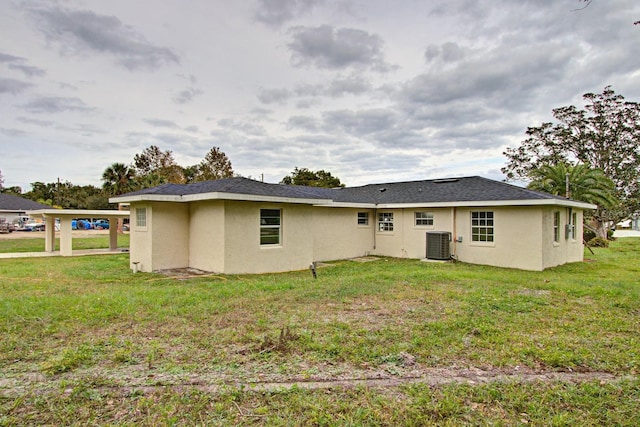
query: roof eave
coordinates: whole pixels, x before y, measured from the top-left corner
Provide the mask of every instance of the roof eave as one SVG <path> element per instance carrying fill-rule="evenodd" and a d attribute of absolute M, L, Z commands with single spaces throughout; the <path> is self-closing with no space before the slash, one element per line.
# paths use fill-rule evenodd
<path fill-rule="evenodd" d="M 208 193 L 202 193 L 183 195 L 169 195 L 147 194 L 136 195 L 120 197 L 114 197 L 109 199 L 110 203 L 143 202 L 190 202 L 212 200 L 222 200 L 245 201 L 258 202 L 281 203 L 320 205 L 331 204 L 331 199 L 316 199 L 260 195 L 220 192 L 210 192 Z"/>
<path fill-rule="evenodd" d="M 506 206 L 558 206 L 571 207 L 583 209 L 597 209 L 597 205 L 571 200 L 549 199 L 532 199 L 528 200 L 503 200 L 493 201 L 489 200 L 485 201 L 467 201 L 445 202 L 409 203 L 397 203 L 379 204 L 375 207 L 382 209 L 419 208 L 437 208 L 460 207 L 466 207 L 489 206 L 493 207 Z"/>

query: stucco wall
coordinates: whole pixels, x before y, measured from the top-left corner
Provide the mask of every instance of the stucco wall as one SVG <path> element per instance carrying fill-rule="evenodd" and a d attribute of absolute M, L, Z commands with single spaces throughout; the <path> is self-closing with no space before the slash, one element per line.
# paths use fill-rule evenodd
<path fill-rule="evenodd" d="M 543 209 L 543 246 L 545 249 L 543 252 L 543 268 L 555 266 L 570 262 L 575 262 L 582 261 L 584 252 L 584 248 L 582 242 L 582 211 L 570 210 L 566 208 L 556 207 Z M 565 232 L 565 226 L 570 222 L 570 216 L 572 212 L 577 212 L 577 224 L 575 238 L 567 238 Z M 554 218 L 554 212 L 558 212 L 560 216 L 560 239 L 555 243 L 553 234 Z"/>
<path fill-rule="evenodd" d="M 324 261 L 353 258 L 367 255 L 373 251 L 373 235 L 375 227 L 372 209 L 332 208 L 314 207 L 313 211 L 312 230 L 314 238 L 314 244 L 313 249 L 314 261 Z M 358 225 L 358 212 L 368 212 L 368 225 Z"/>
<path fill-rule="evenodd" d="M 462 243 L 455 243 L 456 255 L 460 261 L 471 263 L 523 269 L 528 270 L 543 270 L 542 249 L 542 208 L 534 207 L 479 207 L 477 208 L 457 208 L 456 213 L 457 235 L 462 237 Z M 494 211 L 494 242 L 473 242 L 471 234 L 471 211 Z"/>
<path fill-rule="evenodd" d="M 149 272 L 153 271 L 152 252 L 152 235 L 151 231 L 153 227 L 152 214 L 152 210 L 150 204 L 142 203 L 131 203 L 130 208 L 131 213 L 130 226 L 130 268 L 134 270 L 134 263 L 138 263 L 137 268 L 141 271 Z M 147 222 L 145 227 L 138 227 L 136 220 L 136 208 L 146 208 L 147 214 Z"/>
<path fill-rule="evenodd" d="M 153 228 L 150 230 L 152 235 L 153 270 L 176 268 L 185 268 L 189 266 L 189 235 L 187 231 L 189 220 L 189 205 L 185 203 L 176 203 L 156 202 L 152 204 L 151 212 L 153 220 Z"/>
<path fill-rule="evenodd" d="M 130 259 L 131 268 L 134 269 L 134 262 L 138 263 L 137 267 L 139 271 L 149 272 L 162 269 L 187 267 L 189 262 L 188 235 L 185 230 L 189 222 L 188 214 L 189 208 L 187 204 L 167 203 L 154 202 L 154 203 L 131 203 Z M 146 208 L 146 226 L 137 226 L 136 208 Z"/>
<path fill-rule="evenodd" d="M 294 204 L 279 204 L 244 202 L 234 202 L 226 201 L 225 206 L 225 259 L 224 272 L 228 274 L 247 273 L 257 273 L 291 271 L 305 269 L 314 261 L 313 254 L 313 215 L 311 206 Z M 260 209 L 281 209 L 281 241 L 279 245 L 260 245 Z"/>
<path fill-rule="evenodd" d="M 393 231 L 381 231 L 378 226 L 378 219 L 376 216 L 374 225 L 376 232 L 376 247 L 374 254 L 378 255 L 405 258 L 415 258 L 420 259 L 426 257 L 426 233 L 429 231 L 452 231 L 451 209 L 433 208 L 420 208 L 416 209 L 379 209 L 376 213 L 388 213 L 392 212 L 394 215 L 394 227 Z M 433 213 L 434 225 L 416 225 L 415 212 L 426 212 Z"/>
<path fill-rule="evenodd" d="M 190 267 L 213 272 L 224 272 L 225 242 L 225 201 L 203 201 L 201 202 L 195 202 L 190 204 L 190 221 L 184 224 L 185 230 L 189 236 Z"/>

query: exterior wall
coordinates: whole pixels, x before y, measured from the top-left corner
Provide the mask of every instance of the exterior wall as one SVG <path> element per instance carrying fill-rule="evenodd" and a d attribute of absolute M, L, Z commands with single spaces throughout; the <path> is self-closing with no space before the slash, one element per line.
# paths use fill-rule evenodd
<path fill-rule="evenodd" d="M 374 213 L 372 209 L 332 208 L 314 207 L 312 223 L 313 249 L 314 261 L 324 261 L 353 258 L 367 255 L 373 252 L 373 245 L 375 225 Z M 358 212 L 368 212 L 368 225 L 358 225 Z"/>
<path fill-rule="evenodd" d="M 279 272 L 307 269 L 314 260 L 313 253 L 314 242 L 313 229 L 313 207 L 308 205 L 243 202 L 236 202 L 226 201 L 225 206 L 225 237 L 224 242 L 225 254 L 224 273 L 229 274 Z M 279 245 L 260 245 L 260 209 L 281 209 L 281 240 Z"/>
<path fill-rule="evenodd" d="M 134 263 L 138 263 L 136 268 L 140 271 L 149 272 L 162 269 L 187 267 L 189 263 L 188 236 L 184 229 L 188 226 L 188 205 L 184 204 L 156 202 L 152 203 L 131 203 L 130 258 L 130 267 L 135 270 Z M 136 208 L 146 208 L 146 227 L 137 226 Z"/>
<path fill-rule="evenodd" d="M 130 226 L 130 268 L 135 270 L 134 263 L 138 263 L 136 268 L 140 271 L 149 272 L 153 271 L 152 235 L 153 226 L 151 205 L 147 203 L 131 203 L 130 208 L 131 213 Z M 136 221 L 136 209 L 145 207 L 147 212 L 146 223 L 146 227 L 138 227 Z"/>
<path fill-rule="evenodd" d="M 542 245 L 543 225 L 542 208 L 532 207 L 480 207 L 476 208 L 456 208 L 456 236 L 462 237 L 462 242 L 453 244 L 453 250 L 458 259 L 462 262 L 528 270 L 543 270 L 543 249 Z M 471 232 L 471 211 L 492 211 L 494 215 L 494 242 L 473 242 Z"/>
<path fill-rule="evenodd" d="M 225 266 L 224 260 L 225 254 L 225 201 L 204 201 L 192 203 L 190 207 L 190 220 L 185 223 L 183 227 L 189 236 L 189 250 L 190 256 L 189 265 L 190 267 L 213 272 L 225 272 Z"/>
<path fill-rule="evenodd" d="M 152 204 L 151 211 L 153 226 L 150 231 L 152 235 L 152 243 L 151 247 L 153 260 L 152 265 L 153 270 L 176 268 L 185 268 L 189 266 L 189 235 L 186 231 L 189 223 L 189 205 L 184 203 L 176 203 L 156 202 Z"/>
<path fill-rule="evenodd" d="M 236 201 L 203 201 L 190 203 L 137 202 L 131 204 L 131 263 L 138 262 L 140 271 L 188 267 L 229 274 L 264 273 L 306 269 L 312 262 L 351 258 L 368 254 L 419 259 L 426 257 L 426 231 L 448 231 L 452 233 L 451 252 L 462 262 L 532 270 L 538 270 L 569 262 L 577 262 L 583 260 L 582 229 L 582 210 L 557 207 L 499 207 L 369 210 L 369 225 L 357 225 L 357 213 L 367 209 L 313 207 L 309 205 Z M 260 245 L 260 209 L 281 209 L 281 239 L 278 245 Z M 471 235 L 471 211 L 492 211 L 494 215 L 494 242 L 473 242 Z M 381 231 L 378 224 L 378 213 L 390 212 L 394 214 L 393 231 Z M 434 226 L 415 226 L 416 211 L 433 213 Z M 570 211 L 577 214 L 575 238 L 565 237 L 565 227 L 570 217 Z M 136 226 L 136 208 L 147 208 L 147 227 Z M 553 220 L 555 210 L 560 212 L 560 240 L 554 243 Z"/>
<path fill-rule="evenodd" d="M 429 231 L 452 231 L 451 214 L 451 209 L 446 209 L 419 208 L 415 209 L 378 209 L 374 221 L 374 227 L 376 231 L 375 241 L 375 249 L 374 254 L 382 256 L 387 256 L 403 258 L 416 258 L 418 259 L 426 257 L 426 233 Z M 381 231 L 378 222 L 378 213 L 393 213 L 394 220 L 393 231 Z M 415 216 L 415 212 L 428 212 L 433 214 L 434 222 L 433 226 L 428 226 L 416 225 Z"/>
<path fill-rule="evenodd" d="M 562 207 L 544 208 L 543 215 L 543 268 L 551 267 L 571 262 L 578 262 L 583 260 L 584 249 L 582 241 L 582 227 L 583 219 L 581 210 L 571 210 Z M 570 216 L 573 212 L 577 212 L 577 220 L 575 238 L 566 235 L 565 227 L 570 221 Z M 560 234 L 558 242 L 554 241 L 554 212 L 558 212 L 560 216 Z"/>

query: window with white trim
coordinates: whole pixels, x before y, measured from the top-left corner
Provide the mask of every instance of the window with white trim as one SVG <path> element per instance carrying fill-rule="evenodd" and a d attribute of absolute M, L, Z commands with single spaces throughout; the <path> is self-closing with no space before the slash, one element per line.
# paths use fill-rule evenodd
<path fill-rule="evenodd" d="M 382 212 L 378 214 L 378 231 L 393 231 L 394 227 L 394 223 L 393 212 Z"/>
<path fill-rule="evenodd" d="M 434 224 L 434 216 L 433 212 L 415 212 L 415 225 L 418 226 L 433 226 Z"/>
<path fill-rule="evenodd" d="M 474 242 L 494 242 L 494 211 L 471 211 L 471 240 Z"/>
<path fill-rule="evenodd" d="M 554 243 L 558 243 L 560 240 L 560 212 L 555 210 L 553 218 L 553 239 Z"/>
<path fill-rule="evenodd" d="M 369 212 L 358 212 L 357 215 L 357 224 L 360 225 L 368 225 L 369 223 Z"/>
<path fill-rule="evenodd" d="M 571 239 L 575 240 L 576 239 L 576 235 L 577 219 L 578 216 L 576 212 L 573 212 L 571 218 L 571 231 L 570 235 Z"/>
<path fill-rule="evenodd" d="M 260 245 L 279 245 L 281 241 L 281 209 L 260 209 Z"/>
<path fill-rule="evenodd" d="M 147 224 L 147 211 L 146 207 L 141 207 L 143 208 L 137 208 L 135 209 L 136 217 L 135 215 L 136 221 L 136 227 L 139 228 L 146 228 Z"/>

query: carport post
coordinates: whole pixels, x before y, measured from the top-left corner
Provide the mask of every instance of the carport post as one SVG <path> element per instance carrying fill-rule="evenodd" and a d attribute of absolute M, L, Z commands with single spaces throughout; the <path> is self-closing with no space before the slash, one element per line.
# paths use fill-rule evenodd
<path fill-rule="evenodd" d="M 45 236 L 45 252 L 55 252 L 55 222 L 56 218 L 48 215 L 44 215 L 46 221 Z"/>
<path fill-rule="evenodd" d="M 72 256 L 72 216 L 62 216 L 60 223 L 60 254 L 63 256 Z"/>
<path fill-rule="evenodd" d="M 117 226 L 118 222 L 118 218 L 113 218 L 113 222 L 111 218 L 110 220 L 109 218 L 109 247 L 111 251 L 115 251 L 117 248 L 117 236 L 118 228 Z"/>

